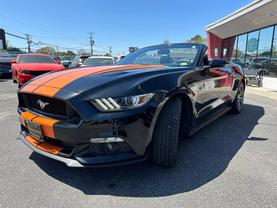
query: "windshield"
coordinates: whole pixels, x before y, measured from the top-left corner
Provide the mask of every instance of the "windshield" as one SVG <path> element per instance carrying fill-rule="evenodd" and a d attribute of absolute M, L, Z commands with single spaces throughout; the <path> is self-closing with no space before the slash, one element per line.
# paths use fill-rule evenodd
<path fill-rule="evenodd" d="M 192 66 L 195 64 L 196 59 L 199 49 L 197 45 L 191 44 L 174 44 L 170 45 L 165 45 L 155 46 L 144 48 L 130 54 L 123 59 L 116 63 L 119 65 L 134 64 L 144 64 L 142 65 L 151 64 L 161 64 L 167 66 L 177 67 Z"/>
<path fill-rule="evenodd" d="M 33 55 L 29 55 L 25 56 L 21 56 L 19 62 L 20 63 L 50 63 L 54 64 L 55 63 L 54 59 L 50 58 L 52 57 L 46 56 Z"/>
<path fill-rule="evenodd" d="M 108 58 L 89 58 L 85 60 L 84 65 L 89 66 L 99 66 L 112 65 L 113 63 L 112 59 Z"/>

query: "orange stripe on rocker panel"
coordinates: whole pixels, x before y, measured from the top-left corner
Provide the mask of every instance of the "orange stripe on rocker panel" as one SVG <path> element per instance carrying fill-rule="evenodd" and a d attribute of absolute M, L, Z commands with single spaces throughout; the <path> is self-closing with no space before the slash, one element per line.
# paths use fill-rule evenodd
<path fill-rule="evenodd" d="M 41 127 L 43 135 L 51 138 L 55 138 L 54 129 L 53 127 L 55 123 L 59 122 L 59 120 L 45 118 L 43 117 L 37 117 L 31 121 L 39 124 L 41 125 Z"/>

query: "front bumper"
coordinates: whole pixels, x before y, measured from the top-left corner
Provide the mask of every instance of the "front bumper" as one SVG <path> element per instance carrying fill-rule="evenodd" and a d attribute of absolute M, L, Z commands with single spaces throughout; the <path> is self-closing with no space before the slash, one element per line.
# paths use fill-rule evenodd
<path fill-rule="evenodd" d="M 148 158 L 150 142 L 149 136 L 152 129 L 151 125 L 155 110 L 153 106 L 146 109 L 139 109 L 132 112 L 132 116 L 129 112 L 123 112 L 114 114 L 115 118 L 99 122 L 85 122 L 81 120 L 78 124 L 74 124 L 64 121 L 45 117 L 33 112 L 19 108 L 18 111 L 20 115 L 19 119 L 21 124 L 21 132 L 18 138 L 21 141 L 34 151 L 48 157 L 62 162 L 71 167 L 92 167 L 115 166 L 138 162 Z M 29 132 L 26 121 L 30 121 L 34 123 L 40 124 L 43 137 L 43 141 L 35 140 Z M 112 149 L 108 150 L 107 143 L 96 144 L 91 140 L 99 138 L 109 138 L 112 137 L 120 137 L 123 141 L 119 142 L 109 143 L 112 147 Z"/>
<path fill-rule="evenodd" d="M 38 149 L 35 145 L 31 143 L 26 139 L 28 136 L 27 132 L 21 131 L 20 135 L 16 138 L 19 140 L 28 147 L 35 152 L 47 157 L 61 162 L 65 164 L 69 167 L 110 167 L 115 166 L 126 165 L 143 161 L 147 159 L 148 158 L 148 154 L 142 155 L 144 156 L 139 156 L 135 154 L 129 153 L 125 153 L 114 155 L 106 156 L 86 157 L 78 156 L 70 158 L 65 157 L 55 153 L 50 153 L 46 150 Z"/>
<path fill-rule="evenodd" d="M 27 74 L 23 74 L 19 72 L 18 73 L 18 80 L 21 86 L 22 85 L 24 84 L 35 77 L 34 75 Z"/>

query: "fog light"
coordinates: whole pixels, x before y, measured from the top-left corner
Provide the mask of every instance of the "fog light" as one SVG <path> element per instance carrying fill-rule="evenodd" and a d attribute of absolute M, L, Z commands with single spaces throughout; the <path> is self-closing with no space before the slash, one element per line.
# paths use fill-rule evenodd
<path fill-rule="evenodd" d="M 111 143 L 106 143 L 106 147 L 109 152 L 111 152 L 113 149 L 113 147 Z"/>
<path fill-rule="evenodd" d="M 123 142 L 124 140 L 122 138 L 118 137 L 109 137 L 105 138 L 91 138 L 90 141 L 92 143 L 108 143 L 119 142 Z"/>

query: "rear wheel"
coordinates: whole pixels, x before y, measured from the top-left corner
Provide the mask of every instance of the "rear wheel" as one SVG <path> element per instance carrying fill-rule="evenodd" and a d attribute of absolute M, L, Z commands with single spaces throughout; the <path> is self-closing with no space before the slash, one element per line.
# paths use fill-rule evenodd
<path fill-rule="evenodd" d="M 179 132 L 181 113 L 181 106 L 182 102 L 180 98 L 174 98 L 168 102 L 160 114 L 156 124 L 153 136 L 152 143 L 152 148 L 151 157 L 153 162 L 160 165 L 167 166 L 174 166 L 177 160 L 178 146 Z"/>
<path fill-rule="evenodd" d="M 237 89 L 237 94 L 235 100 L 234 99 L 232 109 L 233 113 L 239 114 L 241 111 L 243 106 L 244 98 L 244 91 L 245 93 L 244 85 L 241 83 L 239 86 L 238 91 Z"/>

